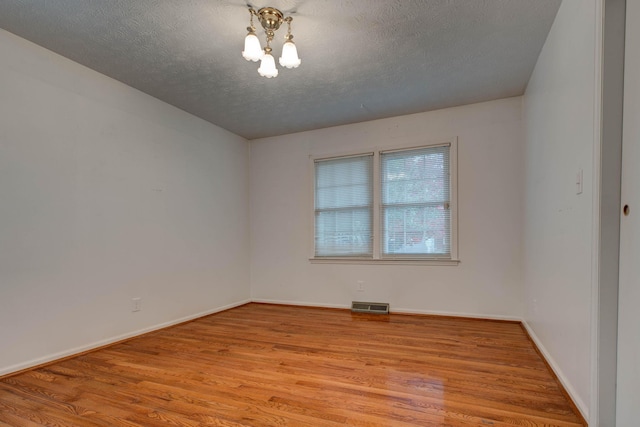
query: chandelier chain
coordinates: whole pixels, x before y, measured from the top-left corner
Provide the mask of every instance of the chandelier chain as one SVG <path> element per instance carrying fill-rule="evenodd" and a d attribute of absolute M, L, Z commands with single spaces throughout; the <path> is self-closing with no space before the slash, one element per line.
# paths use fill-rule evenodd
<path fill-rule="evenodd" d="M 256 29 L 254 25 L 254 20 L 253 22 L 254 15 L 257 13 L 251 8 L 249 8 L 250 18 L 250 26 L 246 29 L 250 32 L 255 33 Z"/>

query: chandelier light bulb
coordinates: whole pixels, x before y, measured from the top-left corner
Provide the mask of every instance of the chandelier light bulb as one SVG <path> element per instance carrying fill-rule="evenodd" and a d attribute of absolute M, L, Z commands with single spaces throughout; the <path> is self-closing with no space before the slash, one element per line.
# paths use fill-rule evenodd
<path fill-rule="evenodd" d="M 242 53 L 243 56 L 246 60 L 255 62 L 261 59 L 263 52 L 258 38 L 254 32 L 250 30 L 245 39 L 244 50 Z"/>
<path fill-rule="evenodd" d="M 293 41 L 290 39 L 284 43 L 282 51 L 282 55 L 279 59 L 280 65 L 287 68 L 297 68 L 301 63 L 297 53 L 297 49 Z"/>
<path fill-rule="evenodd" d="M 266 48 L 263 55 L 261 59 L 261 64 L 258 70 L 259 75 L 264 77 L 271 78 L 278 76 L 278 71 L 276 67 L 274 58 L 271 54 L 271 48 Z"/>

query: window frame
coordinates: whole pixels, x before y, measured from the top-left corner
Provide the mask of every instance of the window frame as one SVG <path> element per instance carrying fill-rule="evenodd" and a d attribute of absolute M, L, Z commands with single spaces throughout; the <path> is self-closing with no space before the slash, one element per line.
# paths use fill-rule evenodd
<path fill-rule="evenodd" d="M 327 155 L 309 156 L 310 196 L 310 251 L 309 262 L 323 264 L 350 264 L 435 265 L 450 266 L 459 264 L 458 245 L 458 190 L 457 186 L 458 176 L 458 156 L 457 137 L 430 143 L 417 143 L 391 146 L 382 146 L 356 151 Z M 395 151 L 397 152 L 428 148 L 434 148 L 439 146 L 449 146 L 450 210 L 450 223 L 451 253 L 450 257 L 444 257 L 440 255 L 433 257 L 423 254 L 395 254 L 390 256 L 382 254 L 382 237 L 383 233 L 381 221 L 382 211 L 381 177 L 382 161 L 381 153 Z M 315 165 L 317 161 L 343 158 L 370 154 L 373 153 L 373 221 L 372 226 L 373 242 L 373 253 L 371 257 L 342 256 L 315 256 Z"/>

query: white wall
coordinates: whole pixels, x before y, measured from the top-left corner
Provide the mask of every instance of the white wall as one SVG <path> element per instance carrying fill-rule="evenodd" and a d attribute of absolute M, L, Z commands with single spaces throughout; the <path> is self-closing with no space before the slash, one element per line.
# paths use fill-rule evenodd
<path fill-rule="evenodd" d="M 594 226 L 597 222 L 597 188 L 593 184 L 599 171 L 594 170 L 595 152 L 600 149 L 597 118 L 599 114 L 598 81 L 599 12 L 600 0 L 564 0 L 539 58 L 523 99 L 523 114 L 525 134 L 525 172 L 524 249 L 525 321 L 588 420 L 590 398 L 592 351 L 591 333 L 592 285 L 594 267 L 592 248 L 597 247 L 594 235 Z M 583 170 L 583 194 L 576 195 L 576 175 L 579 169 Z"/>
<path fill-rule="evenodd" d="M 0 160 L 0 374 L 5 373 L 132 334 L 249 299 L 248 172 L 249 150 L 246 140 L 196 118 L 133 89 L 0 30 Z M 132 314 L 130 298 L 142 297 L 142 311 Z"/>
<path fill-rule="evenodd" d="M 392 310 L 514 317 L 522 316 L 521 259 L 521 216 L 522 161 L 521 98 L 511 98 L 497 101 L 251 141 L 251 256 L 252 298 L 257 300 L 337 306 L 348 306 L 352 300 L 372 300 L 390 302 Z M 309 155 L 318 156 L 404 144 L 420 144 L 439 141 L 458 136 L 459 253 L 461 262 L 458 266 L 361 265 L 310 264 L 309 260 L 312 235 L 311 191 Z M 364 280 L 365 292 L 356 292 L 356 283 Z"/>

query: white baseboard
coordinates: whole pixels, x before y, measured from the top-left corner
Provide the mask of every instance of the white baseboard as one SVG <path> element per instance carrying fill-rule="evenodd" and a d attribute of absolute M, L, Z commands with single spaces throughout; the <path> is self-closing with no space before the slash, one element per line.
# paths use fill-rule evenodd
<path fill-rule="evenodd" d="M 589 420 L 589 412 L 585 403 L 581 400 L 573 387 L 561 370 L 558 365 L 542 343 L 528 323 L 524 320 L 522 320 L 522 324 L 537 347 L 543 355 L 549 365 L 575 404 L 585 420 Z"/>
<path fill-rule="evenodd" d="M 87 345 L 74 348 L 28 361 L 3 368 L 0 368 L 0 376 L 6 375 L 58 360 L 118 342 L 181 323 L 185 322 L 240 306 L 252 301 L 248 299 L 245 300 L 195 314 L 131 332 L 92 343 Z"/>
<path fill-rule="evenodd" d="M 267 304 L 277 304 L 282 305 L 301 306 L 316 307 L 325 308 L 349 309 L 352 307 L 349 305 L 334 304 L 316 303 L 300 301 L 277 300 L 265 299 L 251 299 L 251 302 Z"/>
<path fill-rule="evenodd" d="M 443 311 L 423 310 L 396 308 L 391 307 L 391 313 L 413 314 L 422 315 L 432 315 L 456 317 L 471 318 L 478 319 L 522 322 L 522 318 L 514 316 L 499 315 L 493 314 L 479 314 L 475 313 L 453 312 Z"/>
<path fill-rule="evenodd" d="M 449 312 L 443 311 L 423 310 L 396 308 L 392 306 L 390 312 L 393 313 L 414 314 L 423 315 L 434 315 L 471 318 L 494 320 L 501 320 L 521 322 L 522 318 L 514 316 L 493 315 L 489 315 L 473 313 Z M 264 299 L 252 299 L 251 302 L 270 304 L 276 304 L 298 306 L 303 306 L 329 308 L 350 309 L 352 305 L 340 304 L 334 304 L 316 303 L 301 301 L 278 300 Z"/>

